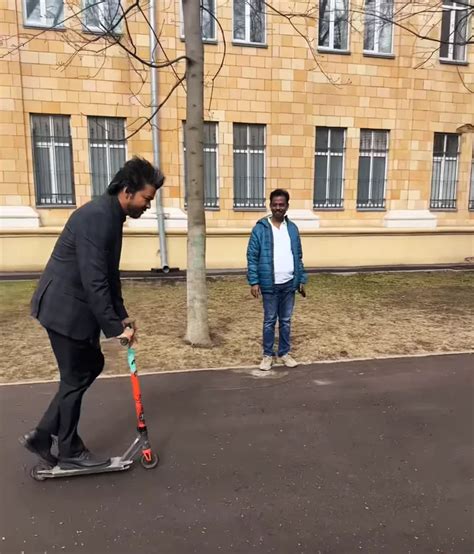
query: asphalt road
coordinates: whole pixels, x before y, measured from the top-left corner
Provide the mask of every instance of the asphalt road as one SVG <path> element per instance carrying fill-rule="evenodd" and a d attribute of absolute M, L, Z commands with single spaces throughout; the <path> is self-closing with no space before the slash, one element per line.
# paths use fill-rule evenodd
<path fill-rule="evenodd" d="M 141 377 L 149 434 L 162 459 L 156 470 L 144 470 L 139 464 L 126 472 L 35 482 L 28 476 L 35 459 L 17 443 L 17 437 L 35 424 L 57 385 L 51 384 L 0 386 L 1 492 L 0 553 L 135 553 L 152 554 L 271 553 L 290 554 L 417 553 L 473 553 L 474 547 L 472 527 L 473 505 L 473 389 L 474 355 L 450 355 L 435 357 L 324 364 L 288 370 L 282 368 L 262 377 L 257 370 L 188 372 Z M 100 379 L 86 396 L 80 433 L 91 450 L 119 456 L 134 436 L 134 414 L 128 378 Z"/>

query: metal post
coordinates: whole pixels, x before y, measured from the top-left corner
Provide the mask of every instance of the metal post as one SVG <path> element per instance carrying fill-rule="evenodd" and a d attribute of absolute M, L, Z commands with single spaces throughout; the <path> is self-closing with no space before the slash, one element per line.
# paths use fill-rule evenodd
<path fill-rule="evenodd" d="M 151 74 L 151 107 L 152 115 L 150 123 L 152 128 L 153 158 L 155 166 L 160 167 L 159 137 L 158 118 L 158 114 L 155 110 L 159 104 L 158 91 L 158 83 L 157 68 L 150 68 Z M 158 189 L 156 196 L 156 211 L 158 227 L 159 241 L 159 247 L 162 271 L 168 274 L 169 270 L 165 229 L 165 219 L 162 201 L 162 189 Z M 150 59 L 153 64 L 156 60 L 157 45 L 156 32 L 155 0 L 150 0 L 149 14 L 150 26 Z"/>

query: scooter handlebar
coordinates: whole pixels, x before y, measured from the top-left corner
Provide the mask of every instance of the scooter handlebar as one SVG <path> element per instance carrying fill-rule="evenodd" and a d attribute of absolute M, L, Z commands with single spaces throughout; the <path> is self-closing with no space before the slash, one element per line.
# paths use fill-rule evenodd
<path fill-rule="evenodd" d="M 123 338 L 120 338 L 120 342 L 121 346 L 129 346 L 130 341 L 129 340 L 129 339 L 125 337 L 121 337 Z M 128 328 L 130 329 L 134 328 L 130 325 L 128 325 L 124 328 Z"/>

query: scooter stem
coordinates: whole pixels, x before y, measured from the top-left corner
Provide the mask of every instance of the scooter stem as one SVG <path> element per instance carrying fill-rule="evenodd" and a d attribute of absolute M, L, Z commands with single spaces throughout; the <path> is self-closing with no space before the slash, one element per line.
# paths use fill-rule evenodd
<path fill-rule="evenodd" d="M 128 363 L 130 371 L 132 374 L 136 374 L 137 371 L 136 367 L 135 356 L 135 351 L 132 347 L 128 347 Z"/>
<path fill-rule="evenodd" d="M 135 350 L 129 346 L 128 351 L 128 362 L 130 370 L 130 374 L 132 387 L 133 396 L 135 403 L 135 407 L 137 419 L 137 423 L 138 431 L 145 431 L 146 429 L 143 406 L 141 398 L 141 391 L 137 373 L 137 370 L 135 360 Z"/>

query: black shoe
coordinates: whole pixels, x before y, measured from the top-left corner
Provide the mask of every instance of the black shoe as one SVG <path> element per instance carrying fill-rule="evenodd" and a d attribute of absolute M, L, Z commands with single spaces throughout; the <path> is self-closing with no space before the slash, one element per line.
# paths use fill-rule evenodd
<path fill-rule="evenodd" d="M 59 467 L 62 469 L 91 469 L 103 467 L 108 466 L 111 462 L 110 458 L 100 458 L 96 456 L 89 451 L 84 449 L 79 455 L 72 457 L 60 457 L 59 462 Z"/>
<path fill-rule="evenodd" d="M 34 428 L 33 430 L 19 438 L 19 441 L 21 445 L 34 454 L 38 456 L 44 461 L 53 466 L 57 464 L 57 458 L 51 454 L 52 437 L 45 431 L 42 431 Z"/>

